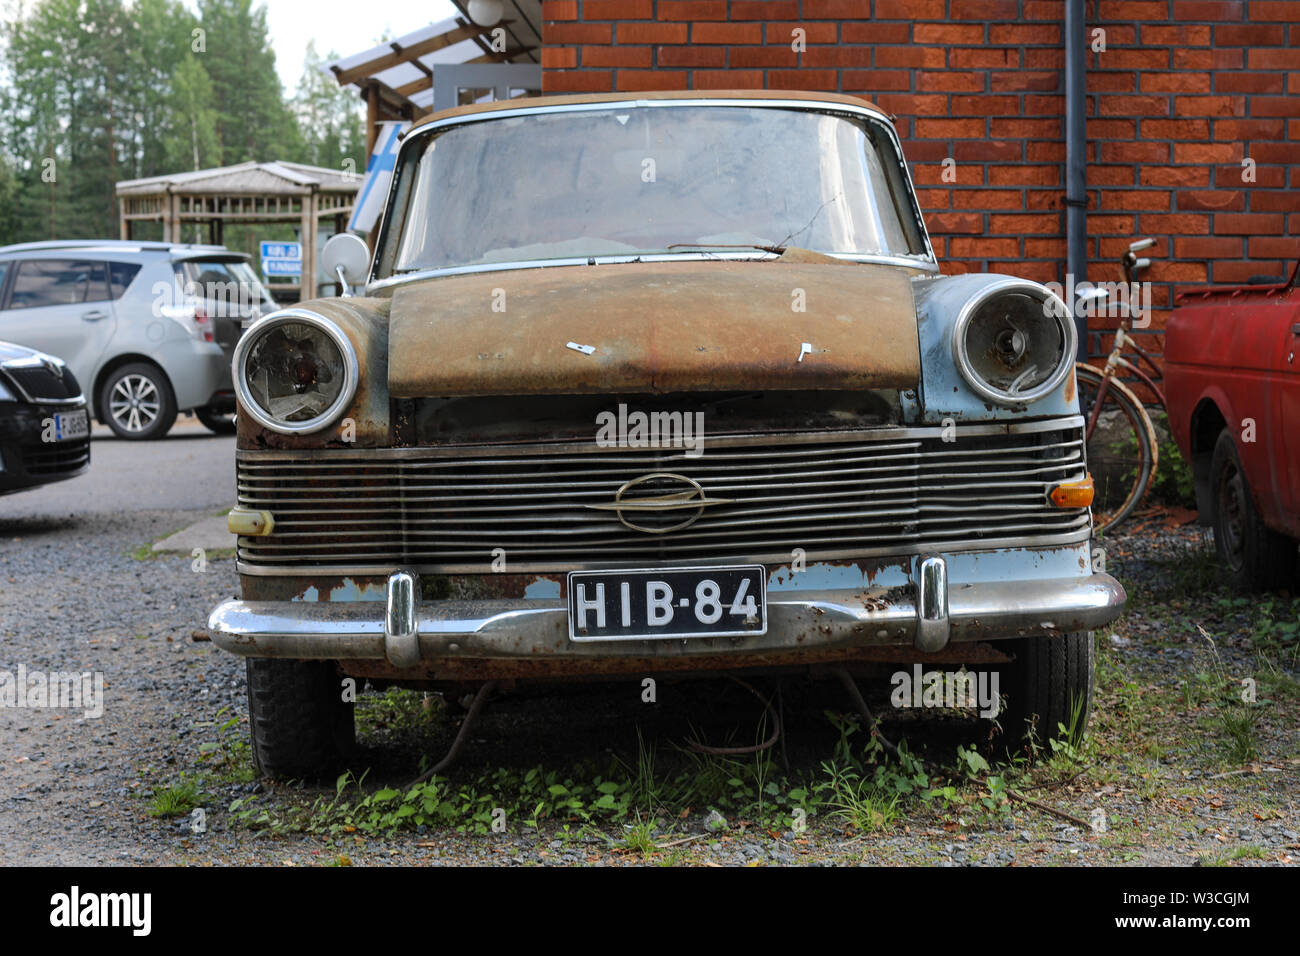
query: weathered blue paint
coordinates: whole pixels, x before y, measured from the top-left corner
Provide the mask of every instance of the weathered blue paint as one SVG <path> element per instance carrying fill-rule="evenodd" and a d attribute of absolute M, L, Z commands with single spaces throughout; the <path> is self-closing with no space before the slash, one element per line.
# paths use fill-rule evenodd
<path fill-rule="evenodd" d="M 1012 580 L 1057 579 L 1091 575 L 1090 543 L 1085 541 L 1076 544 L 1039 548 L 1007 548 L 976 551 L 936 552 L 947 561 L 949 584 L 978 583 L 994 583 Z M 915 583 L 920 561 L 929 554 L 897 558 L 865 559 L 843 562 L 812 562 L 804 570 L 794 571 L 790 565 L 769 566 L 768 589 L 769 593 L 909 587 Z"/>
<path fill-rule="evenodd" d="M 342 584 L 327 591 L 325 601 L 386 601 L 385 585 L 381 582 L 377 583 L 369 582 L 362 584 L 350 578 L 344 578 Z M 298 595 L 293 596 L 290 600 L 305 602 L 321 602 L 320 590 L 314 585 L 310 585 Z"/>
<path fill-rule="evenodd" d="M 912 284 L 916 305 L 922 364 L 922 378 L 919 417 L 907 423 L 941 424 L 946 417 L 958 422 L 1025 420 L 1026 416 L 1057 417 L 1078 414 L 1078 403 L 1072 374 L 1053 394 L 1032 404 L 1012 407 L 986 401 L 971 390 L 960 374 L 952 357 L 952 330 L 962 306 L 992 283 L 1005 280 L 1008 276 L 981 273 L 953 276 L 915 277 Z M 904 403 L 904 415 L 909 411 Z"/>
<path fill-rule="evenodd" d="M 525 589 L 524 595 L 525 599 L 536 599 L 559 600 L 561 596 L 561 586 L 559 580 L 552 578 L 538 578 L 528 585 Z"/>

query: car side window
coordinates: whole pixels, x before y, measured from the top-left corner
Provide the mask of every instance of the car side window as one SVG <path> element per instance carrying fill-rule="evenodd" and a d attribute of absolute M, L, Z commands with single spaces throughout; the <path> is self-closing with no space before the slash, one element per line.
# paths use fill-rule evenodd
<path fill-rule="evenodd" d="M 109 298 L 106 263 L 85 260 L 35 259 L 22 261 L 18 265 L 10 297 L 9 308 L 13 310 L 103 301 Z"/>
<path fill-rule="evenodd" d="M 111 298 L 115 301 L 121 298 L 141 268 L 140 264 L 121 262 L 110 262 L 108 266 L 111 291 Z"/>
<path fill-rule="evenodd" d="M 9 261 L 0 261 L 0 309 L 5 308 L 4 301 L 5 281 L 9 271 Z"/>

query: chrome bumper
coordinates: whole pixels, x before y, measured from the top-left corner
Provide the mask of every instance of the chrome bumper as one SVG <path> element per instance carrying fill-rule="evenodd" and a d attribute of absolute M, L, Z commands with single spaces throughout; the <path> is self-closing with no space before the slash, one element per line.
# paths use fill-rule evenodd
<path fill-rule="evenodd" d="M 552 600 L 448 601 L 421 602 L 418 575 L 399 570 L 388 577 L 385 602 L 228 601 L 215 609 L 208 620 L 212 640 L 224 649 L 243 656 L 268 658 L 385 660 L 398 669 L 441 659 L 513 660 L 534 658 L 584 660 L 618 658 L 727 657 L 742 667 L 745 655 L 771 655 L 816 648 L 911 645 L 919 651 L 934 652 L 954 643 L 1092 630 L 1117 618 L 1127 598 L 1121 585 L 1105 573 L 1066 578 L 950 585 L 944 557 L 928 557 L 920 564 L 916 588 L 768 591 L 768 633 L 758 636 L 664 640 L 619 640 L 580 643 L 569 640 L 566 604 Z"/>

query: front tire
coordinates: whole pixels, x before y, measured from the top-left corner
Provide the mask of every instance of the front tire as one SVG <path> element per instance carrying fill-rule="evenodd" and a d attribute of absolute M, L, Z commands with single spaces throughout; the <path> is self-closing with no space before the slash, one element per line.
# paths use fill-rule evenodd
<path fill-rule="evenodd" d="M 1297 565 L 1297 542 L 1266 527 L 1257 508 L 1230 431 L 1225 429 L 1218 435 L 1211 461 L 1210 485 L 1213 514 L 1211 519 L 1218 561 L 1228 581 L 1237 588 L 1249 591 L 1260 591 L 1284 588 L 1292 583 Z"/>
<path fill-rule="evenodd" d="M 173 425 L 177 414 L 175 396 L 166 375 L 155 365 L 144 363 L 131 363 L 115 370 L 105 379 L 98 396 L 98 411 L 103 420 L 118 437 L 129 440 L 151 440 L 163 438 Z"/>
<path fill-rule="evenodd" d="M 1001 648 L 1013 656 L 1014 660 L 1001 671 L 1003 686 L 999 689 L 1006 699 L 1006 708 L 998 717 L 1009 748 L 1015 751 L 1021 742 L 1032 735 L 1041 741 L 1067 737 L 1075 741 L 1081 739 L 1089 718 L 1093 695 L 1095 663 L 1093 632 L 1073 632 L 1068 634 L 1026 638 L 1004 643 Z"/>
<path fill-rule="evenodd" d="M 249 658 L 247 662 L 247 684 L 252 756 L 256 767 L 263 776 L 321 779 L 340 769 L 355 746 L 354 705 L 343 700 L 343 684 L 334 662 Z"/>

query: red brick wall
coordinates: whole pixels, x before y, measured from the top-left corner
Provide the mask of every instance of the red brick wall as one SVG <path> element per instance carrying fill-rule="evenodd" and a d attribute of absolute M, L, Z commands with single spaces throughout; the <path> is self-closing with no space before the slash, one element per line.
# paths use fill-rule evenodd
<path fill-rule="evenodd" d="M 1062 0 L 544 0 L 543 86 L 547 93 L 612 90 L 753 88 L 830 90 L 866 96 L 894 114 L 928 225 L 946 272 L 986 270 L 1061 282 L 1065 270 Z M 1257 274 L 1287 272 L 1300 246 L 1300 0 L 1089 0 L 1086 30 L 1104 29 L 1105 51 L 1088 53 L 1089 279 L 1119 279 L 1115 258 L 1139 234 L 1159 237 L 1151 279 L 1156 309 L 1169 307 L 1175 289 L 1208 282 L 1235 283 Z M 1242 159 L 1254 159 L 1254 182 L 1243 182 Z M 806 50 L 792 50 L 795 29 L 804 30 Z M 952 157 L 955 182 L 944 181 L 944 159 Z"/>

